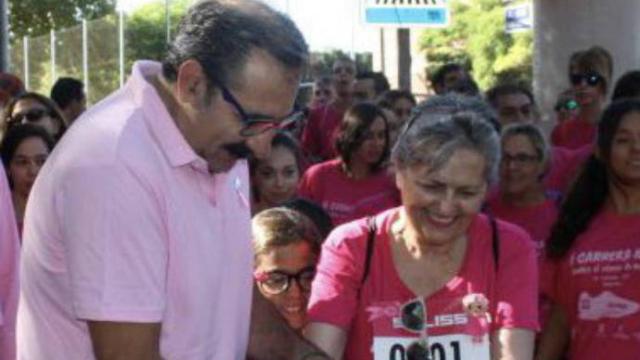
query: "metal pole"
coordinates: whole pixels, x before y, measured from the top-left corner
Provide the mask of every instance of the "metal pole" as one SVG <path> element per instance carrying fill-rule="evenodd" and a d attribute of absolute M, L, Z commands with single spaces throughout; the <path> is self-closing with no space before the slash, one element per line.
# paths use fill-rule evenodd
<path fill-rule="evenodd" d="M 355 51 L 355 23 L 359 13 L 359 5 L 357 1 L 356 2 L 352 2 L 352 6 L 351 27 L 351 37 L 350 56 L 354 61 L 356 60 Z M 354 12 L 354 8 L 355 6 L 355 10 Z"/>
<path fill-rule="evenodd" d="M 125 76 L 125 60 L 124 47 L 125 49 L 124 42 L 124 11 L 120 9 L 119 16 L 119 62 L 120 80 L 120 84 L 121 88 L 124 84 Z"/>
<path fill-rule="evenodd" d="M 56 42 L 55 30 L 51 28 L 50 33 L 50 45 L 51 67 L 51 78 L 52 84 L 54 83 L 57 77 L 56 74 L 56 46 L 55 42 Z"/>
<path fill-rule="evenodd" d="M 167 48 L 171 41 L 171 32 L 170 25 L 171 27 L 170 12 L 170 8 L 169 1 L 171 0 L 165 0 L 165 13 L 166 33 L 166 40 Z"/>
<path fill-rule="evenodd" d="M 88 24 L 85 18 L 82 21 L 82 50 L 83 68 L 83 72 L 84 88 L 87 100 L 90 98 L 90 93 L 89 70 L 88 47 Z"/>
<path fill-rule="evenodd" d="M 25 89 L 29 90 L 30 89 L 30 85 L 29 76 L 30 78 L 29 69 L 29 39 L 26 35 L 23 38 L 23 48 L 24 70 L 24 80 L 23 78 Z"/>
<path fill-rule="evenodd" d="M 7 2 L 6 0 L 0 0 L 0 72 L 7 72 L 9 67 L 9 47 L 8 36 L 9 32 L 8 25 Z"/>

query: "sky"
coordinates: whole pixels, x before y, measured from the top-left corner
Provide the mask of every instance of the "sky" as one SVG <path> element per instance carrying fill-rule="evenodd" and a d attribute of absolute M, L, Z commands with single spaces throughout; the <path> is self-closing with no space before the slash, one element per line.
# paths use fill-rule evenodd
<path fill-rule="evenodd" d="M 366 51 L 373 51 L 379 33 L 376 28 L 363 24 L 359 0 L 262 0 L 270 5 L 284 12 L 288 12 L 289 16 L 294 20 L 303 33 L 312 50 L 318 51 L 333 49 L 341 49 L 348 52 L 353 51 L 359 52 Z"/>
<path fill-rule="evenodd" d="M 325 51 L 335 49 L 340 49 L 347 52 L 360 52 L 373 51 L 379 34 L 377 29 L 363 24 L 360 6 L 360 0 L 260 0 L 279 10 L 288 13 L 303 33 L 312 51 Z M 164 0 L 118 0 L 118 6 L 126 11 L 130 11 L 141 5 L 151 2 L 160 2 L 164 4 Z"/>

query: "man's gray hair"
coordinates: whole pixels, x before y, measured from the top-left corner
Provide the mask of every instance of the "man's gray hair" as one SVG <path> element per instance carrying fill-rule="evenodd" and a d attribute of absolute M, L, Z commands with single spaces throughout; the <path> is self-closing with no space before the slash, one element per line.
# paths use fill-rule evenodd
<path fill-rule="evenodd" d="M 420 106 L 394 146 L 391 156 L 392 163 L 398 169 L 419 165 L 428 166 L 433 171 L 438 169 L 445 165 L 457 150 L 469 150 L 480 154 L 485 160 L 485 180 L 490 183 L 496 179 L 500 158 L 500 143 L 499 136 L 495 128 L 480 114 L 470 109 L 459 107 L 447 107 L 425 106 L 426 102 Z M 433 101 L 429 104 L 452 105 L 446 101 Z M 439 98 L 451 97 L 450 94 Z"/>

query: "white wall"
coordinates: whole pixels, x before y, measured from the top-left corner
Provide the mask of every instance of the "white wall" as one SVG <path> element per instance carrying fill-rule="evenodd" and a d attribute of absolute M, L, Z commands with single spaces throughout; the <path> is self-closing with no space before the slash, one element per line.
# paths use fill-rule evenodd
<path fill-rule="evenodd" d="M 615 82 L 621 74 L 631 69 L 640 69 L 640 0 L 534 0 L 535 5 L 534 86 L 535 94 L 542 111 L 550 118 L 557 94 L 563 89 L 568 88 L 568 58 L 572 52 L 585 49 L 595 45 L 603 46 L 612 54 L 614 62 L 614 72 L 613 81 Z M 613 87 L 611 83 L 610 93 Z"/>

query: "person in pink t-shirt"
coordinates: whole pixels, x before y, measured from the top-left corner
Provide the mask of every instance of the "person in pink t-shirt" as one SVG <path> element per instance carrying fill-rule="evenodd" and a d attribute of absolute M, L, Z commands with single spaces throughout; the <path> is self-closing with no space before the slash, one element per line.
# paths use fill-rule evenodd
<path fill-rule="evenodd" d="M 334 96 L 328 104 L 318 107 L 310 109 L 307 121 L 303 130 L 301 142 L 304 153 L 312 163 L 328 160 L 336 157 L 336 150 L 334 147 L 336 133 L 341 123 L 346 111 L 353 103 L 353 93 L 355 80 L 356 68 L 355 62 L 349 58 L 345 57 L 341 57 L 335 61 L 332 68 L 333 74 L 333 82 Z"/>
<path fill-rule="evenodd" d="M 16 316 L 19 289 L 18 282 L 19 238 L 12 203 L 11 193 L 8 184 L 3 165 L 0 162 L 0 359 L 12 360 L 16 358 L 15 334 Z"/>
<path fill-rule="evenodd" d="M 608 51 L 601 47 L 595 46 L 591 48 L 573 53 L 569 61 L 569 79 L 579 107 L 578 113 L 576 117 L 557 124 L 551 135 L 551 141 L 553 145 L 572 149 L 576 149 L 594 143 L 597 128 L 596 124 L 606 103 L 607 90 L 612 82 L 613 64 L 612 58 Z"/>
<path fill-rule="evenodd" d="M 434 113 L 418 106 L 418 112 L 400 136 L 391 156 L 403 204 L 369 219 L 362 219 L 338 227 L 324 243 L 316 277 L 313 281 L 308 314 L 310 323 L 305 329 L 305 335 L 335 359 L 471 359 L 478 360 L 501 359 L 530 359 L 533 353 L 534 332 L 537 328 L 537 268 L 534 248 L 527 234 L 517 227 L 479 214 L 490 180 L 495 176 L 499 157 L 499 140 L 495 129 L 475 112 Z"/>
<path fill-rule="evenodd" d="M 542 271 L 544 248 L 549 236 L 551 227 L 557 219 L 560 200 L 560 194 L 546 191 L 543 182 L 544 175 L 548 168 L 549 154 L 547 143 L 540 129 L 532 123 L 510 124 L 502 130 L 501 137 L 502 152 L 500 170 L 500 178 L 498 190 L 490 194 L 485 205 L 485 211 L 500 219 L 522 227 L 531 237 L 537 251 L 539 267 Z M 550 305 L 548 298 L 548 289 L 551 285 L 549 275 L 541 271 L 539 280 L 540 288 L 540 319 L 542 325 L 547 320 Z"/>
<path fill-rule="evenodd" d="M 136 61 L 127 85 L 88 110 L 64 136 L 41 169 L 27 203 L 21 267 L 21 288 L 17 330 L 18 358 L 22 360 L 93 359 L 243 359 L 302 358 L 319 352 L 286 325 L 273 306 L 252 291 L 253 254 L 251 245 L 248 167 L 244 158 L 252 154 L 260 159 L 268 155 L 275 130 L 287 125 L 308 52 L 303 36 L 289 18 L 260 2 L 248 0 L 228 1 L 200 1 L 186 12 L 163 63 Z"/>
<path fill-rule="evenodd" d="M 560 194 L 550 192 L 545 189 L 543 179 L 549 165 L 549 153 L 547 144 L 543 134 L 537 127 L 531 124 L 512 124 L 503 129 L 501 135 L 502 153 L 500 169 L 499 190 L 489 195 L 485 209 L 494 216 L 522 227 L 530 234 L 538 251 L 538 255 L 542 255 L 550 229 L 557 216 L 557 211 L 560 201 Z"/>
<path fill-rule="evenodd" d="M 358 103 L 347 111 L 336 141 L 336 147 L 340 154 L 339 158 L 314 165 L 305 172 L 299 186 L 298 194 L 321 205 L 331 217 L 335 226 L 364 216 L 373 215 L 381 211 L 399 205 L 398 191 L 385 165 L 389 152 L 389 134 L 387 120 L 381 109 L 370 103 Z"/>
<path fill-rule="evenodd" d="M 547 249 L 548 256 L 555 270 L 554 305 L 551 316 L 544 330 L 537 360 L 561 359 L 567 347 L 569 359 L 584 360 L 608 359 L 625 360 L 638 359 L 640 345 L 640 229 L 640 100 L 622 100 L 611 105 L 605 110 L 598 124 L 597 151 L 588 161 L 562 206 L 558 222 L 553 227 Z"/>

